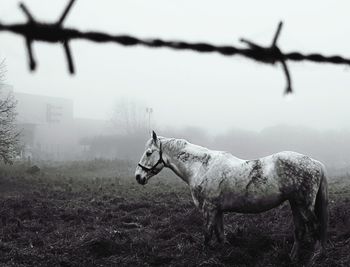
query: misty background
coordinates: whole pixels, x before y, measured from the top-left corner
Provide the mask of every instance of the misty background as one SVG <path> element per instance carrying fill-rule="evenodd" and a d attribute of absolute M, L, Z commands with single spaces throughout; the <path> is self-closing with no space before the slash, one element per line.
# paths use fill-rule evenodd
<path fill-rule="evenodd" d="M 119 158 L 137 161 L 143 151 L 145 142 L 149 137 L 150 128 L 155 129 L 159 135 L 186 139 L 191 142 L 217 150 L 228 151 L 241 158 L 256 158 L 284 150 L 291 150 L 306 154 L 324 162 L 332 173 L 343 173 L 348 171 L 350 164 L 350 122 L 349 118 L 350 76 L 348 67 L 323 64 L 299 63 L 288 62 L 295 92 L 291 99 L 284 97 L 285 79 L 281 68 L 256 63 L 239 57 L 225 57 L 215 54 L 204 54 L 138 47 L 127 48 L 112 44 L 99 45 L 82 41 L 72 41 L 71 46 L 77 71 L 75 76 L 68 76 L 62 47 L 58 45 L 35 43 L 34 49 L 38 64 L 38 70 L 33 74 L 28 72 L 27 59 L 23 38 L 7 33 L 0 33 L 0 59 L 6 59 L 7 77 L 2 90 L 13 91 L 18 100 L 18 123 L 22 131 L 23 157 L 29 157 L 33 160 L 74 160 L 100 158 Z M 146 1 L 104 1 L 100 3 L 90 0 L 76 2 L 65 23 L 66 26 L 85 30 L 95 30 L 118 34 L 129 34 L 144 38 L 157 37 L 166 39 L 240 46 L 239 39 L 244 37 L 260 44 L 270 44 L 279 21 L 283 20 L 284 24 L 278 43 L 283 52 L 295 51 L 349 55 L 350 38 L 348 24 L 348 12 L 350 5 L 349 1 L 287 1 L 245 1 L 238 4 L 231 1 Z M 59 17 L 68 1 L 51 0 L 50 4 L 37 0 L 23 1 L 38 20 L 54 21 Z M 25 22 L 25 18 L 18 6 L 19 1 L 1 0 L 0 17 L 3 23 Z"/>

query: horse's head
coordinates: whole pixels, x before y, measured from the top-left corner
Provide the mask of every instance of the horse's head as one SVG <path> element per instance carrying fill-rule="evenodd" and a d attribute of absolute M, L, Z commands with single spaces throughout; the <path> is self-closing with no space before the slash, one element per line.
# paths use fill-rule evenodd
<path fill-rule="evenodd" d="M 139 162 L 135 172 L 135 176 L 138 183 L 145 185 L 149 179 L 160 172 L 163 168 L 165 166 L 162 155 L 162 145 L 159 139 L 153 130 L 152 137 L 146 144 L 145 150 Z"/>

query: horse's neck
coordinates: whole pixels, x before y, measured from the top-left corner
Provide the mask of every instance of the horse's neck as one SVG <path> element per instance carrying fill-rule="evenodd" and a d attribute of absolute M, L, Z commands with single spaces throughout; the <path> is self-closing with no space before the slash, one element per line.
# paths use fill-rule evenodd
<path fill-rule="evenodd" d="M 209 150 L 189 143 L 183 140 L 175 139 L 164 139 L 163 154 L 166 160 L 167 166 L 172 170 L 183 180 L 188 184 L 190 184 L 193 177 L 197 174 L 198 170 L 203 163 L 199 160 L 206 157 L 205 155 Z"/>

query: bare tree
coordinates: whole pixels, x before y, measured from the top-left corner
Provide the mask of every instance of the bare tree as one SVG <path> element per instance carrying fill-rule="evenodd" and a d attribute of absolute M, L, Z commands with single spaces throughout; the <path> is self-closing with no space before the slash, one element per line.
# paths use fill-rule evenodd
<path fill-rule="evenodd" d="M 147 132 L 146 123 L 147 122 L 146 117 L 146 108 L 136 102 L 121 98 L 116 104 L 112 116 L 112 124 L 119 134 L 125 134 L 129 135 L 141 132 Z"/>
<path fill-rule="evenodd" d="M 4 83 L 6 71 L 6 66 L 4 60 L 0 62 L 0 159 L 6 163 L 12 163 L 14 158 L 16 155 L 17 144 L 18 144 L 19 133 L 16 128 L 15 121 L 17 113 L 16 112 L 16 107 L 17 101 L 16 101 L 12 92 L 8 92 L 5 96 L 2 91 Z"/>

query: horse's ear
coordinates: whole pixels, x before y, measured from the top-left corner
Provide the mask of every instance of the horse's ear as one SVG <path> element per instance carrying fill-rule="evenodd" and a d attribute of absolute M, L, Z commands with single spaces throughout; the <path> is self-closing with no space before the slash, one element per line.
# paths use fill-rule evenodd
<path fill-rule="evenodd" d="M 153 131 L 152 132 L 152 137 L 154 142 L 157 143 L 158 138 L 156 133 Z"/>

